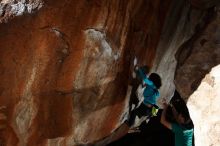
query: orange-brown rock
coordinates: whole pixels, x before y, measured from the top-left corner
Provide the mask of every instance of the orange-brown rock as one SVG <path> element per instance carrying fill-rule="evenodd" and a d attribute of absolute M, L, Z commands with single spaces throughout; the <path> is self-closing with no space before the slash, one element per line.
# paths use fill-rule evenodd
<path fill-rule="evenodd" d="M 142 64 L 152 65 L 165 18 L 168 10 L 170 1 L 130 0 L 91 0 L 55 1 L 49 0 L 42 3 L 35 13 L 29 14 L 19 8 L 26 9 L 27 3 L 42 1 L 17 1 L 19 15 L 11 12 L 11 1 L 3 1 L 8 2 L 2 10 L 1 21 L 6 23 L 0 24 L 0 105 L 6 107 L 5 112 L 7 117 L 6 126 L 1 132 L 1 142 L 8 146 L 36 146 L 57 145 L 68 146 L 92 143 L 109 135 L 122 123 L 126 116 L 128 99 L 126 96 L 128 83 L 130 63 L 136 55 L 139 59 L 139 63 Z"/>
<path fill-rule="evenodd" d="M 147 65 L 163 77 L 163 86 L 161 90 L 162 97 L 169 98 L 174 88 L 173 80 L 175 75 L 175 86 L 186 99 L 198 86 L 200 81 L 211 68 L 220 63 L 219 56 L 219 7 L 215 0 L 193 0 L 189 1 L 183 0 L 138 0 L 63 0 L 1 0 L 0 5 L 0 121 L 0 144 L 8 146 L 60 146 L 91 145 L 95 144 L 104 145 L 122 136 L 126 130 L 126 126 L 117 133 L 113 133 L 127 119 L 130 88 L 129 86 L 134 57 L 138 57 L 138 65 Z"/>

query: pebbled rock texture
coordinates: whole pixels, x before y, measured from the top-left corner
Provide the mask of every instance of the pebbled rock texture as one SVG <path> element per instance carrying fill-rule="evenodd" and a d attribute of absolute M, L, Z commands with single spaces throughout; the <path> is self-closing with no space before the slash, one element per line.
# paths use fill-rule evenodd
<path fill-rule="evenodd" d="M 189 98 L 188 102 L 188 106 L 191 114 L 191 116 L 195 124 L 195 145 L 198 146 L 204 146 L 211 145 L 216 146 L 220 145 L 220 137 L 218 136 L 220 133 L 220 114 L 219 110 L 220 94 L 220 65 L 218 65 L 213 68 L 210 73 L 205 76 L 198 88 Z"/>
<path fill-rule="evenodd" d="M 11 18 L 22 15 L 25 13 L 32 13 L 38 10 L 42 7 L 44 3 L 43 0 L 1 0 L 0 3 L 0 23 L 5 22 L 6 22 Z"/>

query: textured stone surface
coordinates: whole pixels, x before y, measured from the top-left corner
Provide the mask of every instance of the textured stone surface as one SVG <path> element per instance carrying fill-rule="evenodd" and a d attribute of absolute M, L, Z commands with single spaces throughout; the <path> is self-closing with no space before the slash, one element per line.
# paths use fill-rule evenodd
<path fill-rule="evenodd" d="M 192 4 L 194 6 L 201 9 L 205 9 L 210 8 L 217 5 L 218 3 L 219 5 L 219 0 L 190 0 L 190 1 Z"/>
<path fill-rule="evenodd" d="M 178 63 L 175 80 L 176 82 L 176 86 L 178 90 L 185 99 L 187 99 L 197 88 L 204 77 L 211 69 L 213 67 L 219 64 L 220 64 L 220 44 L 219 46 L 220 38 L 220 18 L 219 7 L 218 7 L 211 13 L 211 17 L 205 22 L 209 22 L 205 25 L 205 27 L 199 31 L 187 42 L 177 51 L 179 51 L 176 56 L 178 59 Z"/>
<path fill-rule="evenodd" d="M 191 114 L 191 116 L 195 125 L 195 145 L 198 146 L 219 146 L 220 144 L 220 136 L 219 138 L 220 132 L 220 105 L 219 107 L 220 99 L 220 65 L 214 67 L 209 74 L 205 76 L 198 88 L 189 98 L 188 102 L 188 106 Z"/>
<path fill-rule="evenodd" d="M 45 2 L 41 9 L 32 14 L 27 14 L 12 18 L 14 16 L 22 14 L 27 11 L 27 8 L 23 9 L 28 3 L 33 1 L 0 1 L 6 4 L 8 10 L 1 19 L 3 21 L 8 20 L 8 23 L 0 23 L 0 77 L 1 81 L 0 86 L 0 106 L 5 106 L 5 111 L 1 113 L 6 116 L 8 120 L 4 120 L 6 127 L 3 127 L 0 132 L 1 144 L 12 146 L 42 146 L 47 145 L 56 146 L 69 146 L 92 143 L 110 135 L 124 120 L 128 109 L 127 105 L 129 99 L 126 95 L 129 83 L 130 69 L 134 56 L 137 56 L 140 64 L 146 64 L 151 67 L 153 62 L 157 46 L 167 11 L 169 7 L 169 1 L 164 2 L 159 0 L 152 1 L 148 0 L 142 0 L 138 1 L 132 0 L 99 0 L 89 1 L 91 0 L 57 1 L 50 0 Z M 11 9 L 13 4 L 17 5 L 16 9 Z"/>
<path fill-rule="evenodd" d="M 191 37 L 195 35 L 197 32 L 196 27 L 204 25 L 209 14 L 207 11 L 203 11 L 195 8 L 190 5 L 191 4 L 184 0 L 180 0 L 176 1 L 173 1 L 169 12 L 167 16 L 166 22 L 157 48 L 156 56 L 153 67 L 151 71 L 152 72 L 156 72 L 160 74 L 162 78 L 162 83 L 163 85 L 160 90 L 161 94 L 161 98 L 157 101 L 161 104 L 161 99 L 165 99 L 169 101 L 172 95 L 175 88 L 174 79 L 174 77 L 178 59 L 175 58 L 175 55 L 180 47 L 186 42 L 191 39 Z M 176 84 L 182 84 L 177 81 Z M 182 73 L 181 71 L 180 74 Z"/>
<path fill-rule="evenodd" d="M 219 7 L 204 10 L 215 5 L 214 1 L 192 1 L 193 7 L 185 0 L 164 1 L 158 0 L 71 0 L 49 0 L 45 1 L 35 0 L 2 0 L 0 6 L 0 21 L 5 23 L 0 24 L 0 129 L 0 144 L 10 146 L 57 146 L 92 145 L 95 141 L 98 144 L 103 145 L 122 136 L 126 132 L 127 126 L 116 134 L 115 130 L 120 126 L 127 116 L 130 87 L 129 88 L 134 57 L 138 58 L 138 65 L 148 65 L 152 70 L 160 73 L 163 79 L 164 87 L 160 90 L 163 97 L 168 98 L 174 87 L 172 82 L 177 64 L 177 70 L 175 79 L 177 87 L 181 93 L 186 99 L 197 87 L 200 81 L 211 68 L 219 63 Z M 177 52 L 177 62 L 173 56 Z M 199 7 L 205 4 L 209 7 Z M 199 11 L 196 7 L 203 9 Z"/>
<path fill-rule="evenodd" d="M 35 11 L 39 10 L 43 5 L 44 4 L 42 0 L 1 0 L 0 3 L 0 22 L 6 22 L 11 18 L 22 15 L 25 13 L 33 13 Z"/>

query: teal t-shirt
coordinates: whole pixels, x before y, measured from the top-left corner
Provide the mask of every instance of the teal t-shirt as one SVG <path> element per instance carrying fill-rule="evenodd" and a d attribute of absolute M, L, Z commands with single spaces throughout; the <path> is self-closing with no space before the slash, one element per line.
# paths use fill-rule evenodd
<path fill-rule="evenodd" d="M 193 134 L 193 129 L 187 129 L 175 123 L 172 123 L 172 130 L 175 134 L 175 146 L 192 146 Z"/>
<path fill-rule="evenodd" d="M 138 72 L 138 75 L 144 82 L 147 86 L 146 87 L 144 90 L 143 94 L 144 96 L 144 104 L 149 104 L 156 105 L 157 98 L 159 98 L 160 94 L 156 87 L 152 81 L 147 78 L 149 77 L 147 77 L 142 69 L 138 69 L 137 74 Z"/>

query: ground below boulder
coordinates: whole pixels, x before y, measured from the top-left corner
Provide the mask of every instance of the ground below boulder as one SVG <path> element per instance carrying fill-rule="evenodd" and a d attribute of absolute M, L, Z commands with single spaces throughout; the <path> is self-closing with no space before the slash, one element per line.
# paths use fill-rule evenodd
<path fill-rule="evenodd" d="M 144 123 L 140 126 L 141 132 L 128 134 L 122 138 L 108 145 L 109 146 L 163 146 L 174 146 L 174 136 L 172 132 L 168 129 L 163 126 L 160 122 L 161 110 L 157 117 L 152 118 L 149 122 L 148 124 Z"/>

